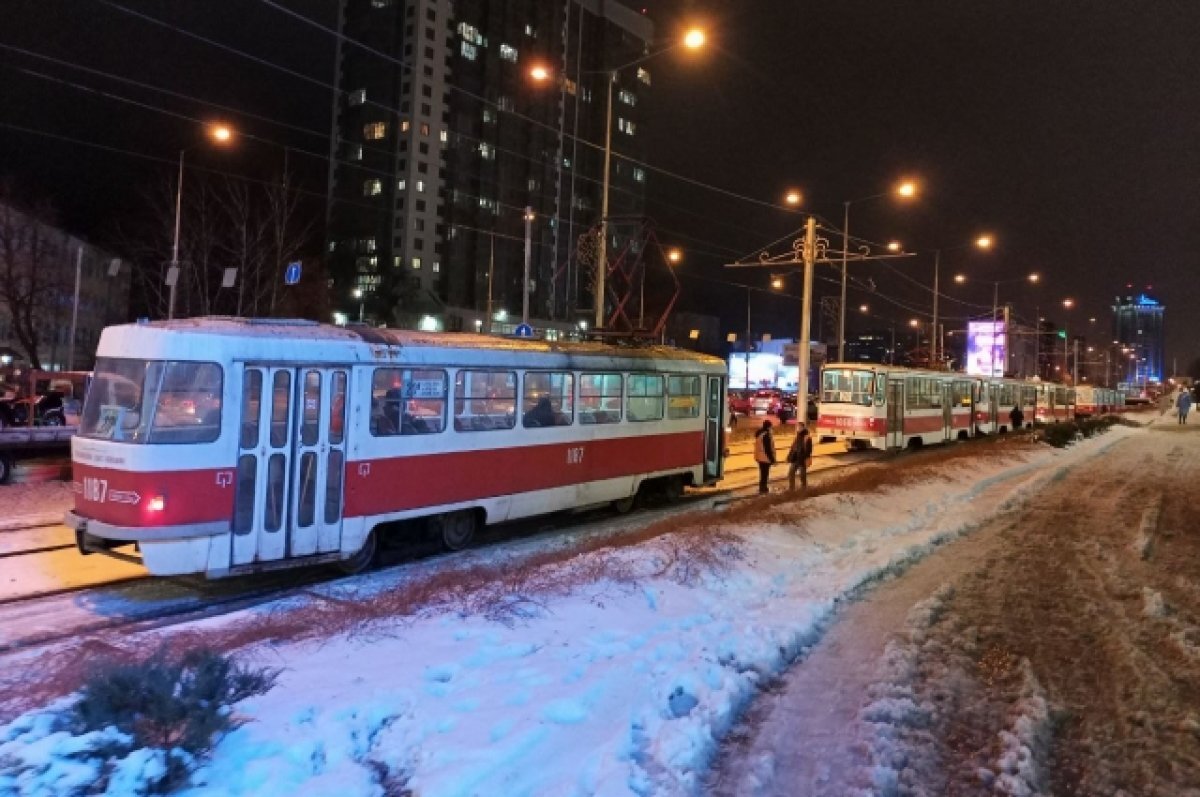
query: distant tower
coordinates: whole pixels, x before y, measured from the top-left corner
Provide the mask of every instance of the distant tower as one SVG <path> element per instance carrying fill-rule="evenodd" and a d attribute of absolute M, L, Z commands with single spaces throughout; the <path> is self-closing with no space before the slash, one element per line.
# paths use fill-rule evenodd
<path fill-rule="evenodd" d="M 1139 383 L 1162 381 L 1164 376 L 1164 305 L 1147 293 L 1134 293 L 1131 286 L 1127 286 L 1127 295 L 1116 297 L 1113 307 L 1114 317 L 1113 340 L 1122 346 L 1129 347 L 1136 356 L 1130 359 L 1124 381 Z"/>

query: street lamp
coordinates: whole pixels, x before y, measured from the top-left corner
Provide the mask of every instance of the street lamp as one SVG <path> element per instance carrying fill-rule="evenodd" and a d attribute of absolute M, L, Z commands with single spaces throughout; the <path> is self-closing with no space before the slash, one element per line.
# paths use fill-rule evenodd
<path fill-rule="evenodd" d="M 838 344 L 838 362 L 844 361 L 845 353 L 845 333 L 847 282 L 847 269 L 849 238 L 849 218 L 850 206 L 856 202 L 863 202 L 888 196 L 887 192 L 842 202 L 844 207 L 842 253 L 841 282 L 839 313 Z M 918 188 L 916 183 L 911 180 L 904 180 L 895 186 L 893 193 L 897 196 L 904 199 L 911 199 L 917 195 Z"/>
<path fill-rule="evenodd" d="M 184 173 L 185 154 L 189 148 L 181 148 L 179 152 L 177 186 L 175 206 L 174 231 L 172 249 L 172 256 L 168 275 L 169 281 L 168 320 L 173 319 L 177 292 L 177 286 L 180 276 L 179 246 L 180 242 L 182 188 Z M 233 138 L 233 130 L 229 126 L 221 124 L 209 125 L 206 132 L 213 141 L 222 145 L 230 143 Z"/>
<path fill-rule="evenodd" d="M 932 331 L 930 347 L 930 365 L 937 361 L 938 317 L 940 258 L 943 249 L 939 248 L 934 250 L 935 262 L 933 288 Z M 982 250 L 989 250 L 993 244 L 992 235 L 984 234 L 977 237 L 972 245 Z M 970 247 L 972 244 L 964 244 L 952 247 L 946 247 L 945 252 Z"/>
<path fill-rule="evenodd" d="M 595 302 L 595 329 L 602 329 L 605 324 L 605 304 L 608 236 L 608 218 L 612 149 L 613 87 L 621 70 L 640 64 L 661 54 L 681 46 L 687 49 L 698 50 L 706 44 L 706 35 L 700 28 L 692 28 L 685 33 L 683 37 L 661 48 L 612 69 L 587 71 L 580 74 L 605 74 L 607 81 L 603 174 L 601 194 L 600 230 L 594 286 Z M 538 81 L 546 81 L 551 75 L 545 66 L 536 66 L 530 70 L 530 77 Z"/>

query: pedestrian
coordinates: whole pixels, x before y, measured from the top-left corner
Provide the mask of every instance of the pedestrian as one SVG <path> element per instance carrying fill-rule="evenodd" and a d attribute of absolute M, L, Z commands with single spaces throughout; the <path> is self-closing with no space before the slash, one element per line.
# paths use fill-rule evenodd
<path fill-rule="evenodd" d="M 1014 405 L 1009 414 L 1012 430 L 1017 431 L 1024 428 L 1024 415 L 1019 405 Z"/>
<path fill-rule="evenodd" d="M 1192 397 L 1190 391 L 1185 388 L 1179 394 L 1176 404 L 1178 412 L 1178 422 L 1181 424 L 1186 424 L 1187 415 L 1192 404 Z"/>
<path fill-rule="evenodd" d="M 759 468 L 760 477 L 759 482 L 759 494 L 765 494 L 769 492 L 768 481 L 771 466 L 776 462 L 776 454 L 774 441 L 771 429 L 773 424 L 768 420 L 764 420 L 761 429 L 756 432 L 754 455 Z"/>
<path fill-rule="evenodd" d="M 736 411 L 732 408 L 730 408 L 729 427 L 731 430 L 736 429 L 737 425 L 737 415 Z"/>
<path fill-rule="evenodd" d="M 813 447 L 812 439 L 804 423 L 798 423 L 797 432 L 788 454 L 789 470 L 788 469 L 789 491 L 794 491 L 797 471 L 799 471 L 802 489 L 807 487 L 807 469 L 812 465 Z"/>

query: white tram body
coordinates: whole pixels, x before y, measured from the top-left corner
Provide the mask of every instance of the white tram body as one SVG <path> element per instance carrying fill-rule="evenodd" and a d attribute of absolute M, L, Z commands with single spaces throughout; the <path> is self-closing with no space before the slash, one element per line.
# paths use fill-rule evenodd
<path fill-rule="evenodd" d="M 1075 388 L 1075 417 L 1088 417 L 1112 414 L 1123 410 L 1125 401 L 1123 392 L 1113 388 L 1100 387 L 1091 385 L 1081 385 Z"/>
<path fill-rule="evenodd" d="M 998 377 L 978 377 L 964 374 L 867 363 L 831 363 L 822 368 L 819 413 L 816 436 L 819 442 L 843 442 L 848 448 L 867 447 L 886 450 L 965 439 L 981 434 L 1010 432 L 1012 408 L 1021 407 L 1025 425 L 1073 418 L 1073 392 L 1061 385 Z"/>
<path fill-rule="evenodd" d="M 720 359 L 672 348 L 504 339 L 477 335 L 329 326 L 304 321 L 208 318 L 109 327 L 101 334 L 95 376 L 72 452 L 76 497 L 68 518 L 82 552 L 130 557 L 120 549 L 135 545 L 145 566 L 155 575 L 205 573 L 211 577 L 326 561 L 356 569 L 371 561 L 381 523 L 422 518 L 452 547 L 464 546 L 477 526 L 556 511 L 615 502 L 628 505 L 641 489 L 657 486 L 669 492 L 717 482 L 723 469 L 726 368 Z"/>

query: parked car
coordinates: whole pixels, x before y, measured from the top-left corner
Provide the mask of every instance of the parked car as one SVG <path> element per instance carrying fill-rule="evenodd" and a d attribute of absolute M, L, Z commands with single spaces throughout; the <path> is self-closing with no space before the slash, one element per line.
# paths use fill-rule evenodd
<path fill-rule="evenodd" d="M 745 416 L 750 415 L 752 411 L 751 398 L 753 391 L 739 390 L 741 391 L 730 391 L 727 398 L 728 406 L 730 411 L 735 414 Z"/>
<path fill-rule="evenodd" d="M 786 393 L 782 395 L 781 406 L 776 414 L 781 422 L 785 423 L 797 417 L 797 395 L 794 393 Z M 810 395 L 807 400 L 807 411 L 806 415 L 809 423 L 814 423 L 817 419 L 819 414 L 819 410 L 815 399 Z"/>
<path fill-rule="evenodd" d="M 755 391 L 751 399 L 751 415 L 777 415 L 783 405 L 783 392 L 775 389 L 760 389 Z"/>

